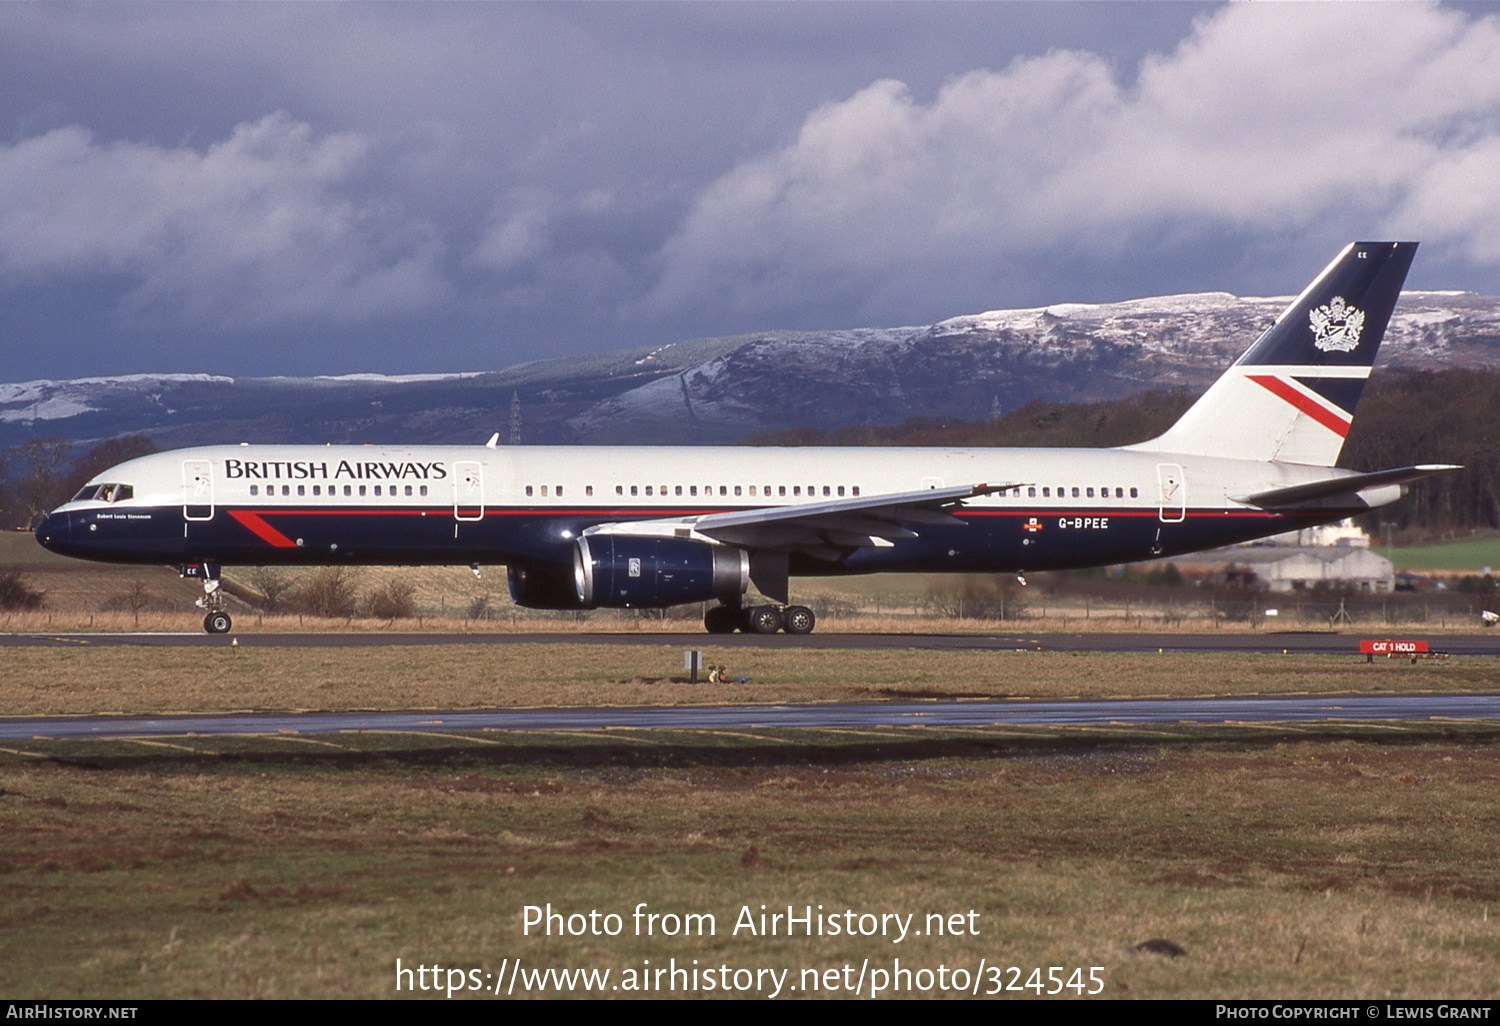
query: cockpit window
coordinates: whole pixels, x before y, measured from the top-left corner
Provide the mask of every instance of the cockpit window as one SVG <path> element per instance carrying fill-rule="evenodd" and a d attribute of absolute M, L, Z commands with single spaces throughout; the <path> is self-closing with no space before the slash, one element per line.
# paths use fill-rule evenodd
<path fill-rule="evenodd" d="M 73 497 L 73 502 L 86 501 L 116 502 L 133 498 L 133 486 L 117 483 L 88 484 Z"/>

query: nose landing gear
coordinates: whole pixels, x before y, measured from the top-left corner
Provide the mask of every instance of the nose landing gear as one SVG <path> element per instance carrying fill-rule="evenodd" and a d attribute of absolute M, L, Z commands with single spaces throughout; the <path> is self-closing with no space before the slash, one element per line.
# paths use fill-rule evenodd
<path fill-rule="evenodd" d="M 205 594 L 194 603 L 206 612 L 203 622 L 204 630 L 211 634 L 226 634 L 232 627 L 232 619 L 226 609 L 219 576 L 219 567 L 214 564 L 189 564 L 182 567 L 180 573 L 183 578 L 202 578 Z"/>

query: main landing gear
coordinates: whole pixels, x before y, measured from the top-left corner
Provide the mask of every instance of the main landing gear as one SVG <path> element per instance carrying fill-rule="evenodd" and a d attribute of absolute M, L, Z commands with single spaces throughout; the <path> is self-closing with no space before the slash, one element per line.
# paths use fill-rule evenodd
<path fill-rule="evenodd" d="M 232 619 L 226 609 L 224 596 L 221 590 L 221 582 L 216 564 L 190 564 L 181 567 L 181 577 L 202 578 L 205 595 L 194 602 L 198 607 L 207 611 L 203 621 L 204 630 L 210 634 L 224 634 L 232 629 Z"/>
<path fill-rule="evenodd" d="M 788 634 L 803 635 L 812 633 L 816 620 L 814 613 L 808 607 L 765 605 L 740 608 L 720 605 L 709 608 L 705 615 L 705 629 L 712 634 L 728 634 L 737 631 L 745 633 L 770 634 L 782 631 Z"/>

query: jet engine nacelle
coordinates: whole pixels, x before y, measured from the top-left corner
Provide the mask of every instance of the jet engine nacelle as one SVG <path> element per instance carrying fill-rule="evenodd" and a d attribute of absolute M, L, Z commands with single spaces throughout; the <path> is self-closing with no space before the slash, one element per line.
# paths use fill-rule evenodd
<path fill-rule="evenodd" d="M 601 534 L 579 538 L 575 555 L 575 596 L 585 607 L 659 608 L 714 599 L 736 606 L 749 585 L 749 554 L 742 549 L 683 539 Z"/>
<path fill-rule="evenodd" d="M 557 610 L 574 610 L 590 608 L 579 601 L 573 575 L 565 568 L 523 566 L 512 565 L 507 568 L 508 581 L 511 597 L 516 604 L 527 608 Z"/>

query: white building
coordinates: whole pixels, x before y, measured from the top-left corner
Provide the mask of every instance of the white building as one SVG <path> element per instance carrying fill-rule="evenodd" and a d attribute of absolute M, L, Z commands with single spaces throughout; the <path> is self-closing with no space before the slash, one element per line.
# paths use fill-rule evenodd
<path fill-rule="evenodd" d="M 1364 530 L 1354 525 L 1352 518 L 1336 523 L 1323 525 L 1285 533 L 1247 544 L 1254 545 L 1340 547 L 1371 548 L 1371 539 Z"/>
<path fill-rule="evenodd" d="M 1350 588 L 1360 591 L 1388 593 L 1394 590 L 1393 563 L 1368 547 L 1345 546 L 1283 546 L 1255 545 L 1225 550 L 1220 554 L 1229 560 L 1224 572 L 1227 580 L 1283 593 L 1307 590 L 1319 587 Z"/>

